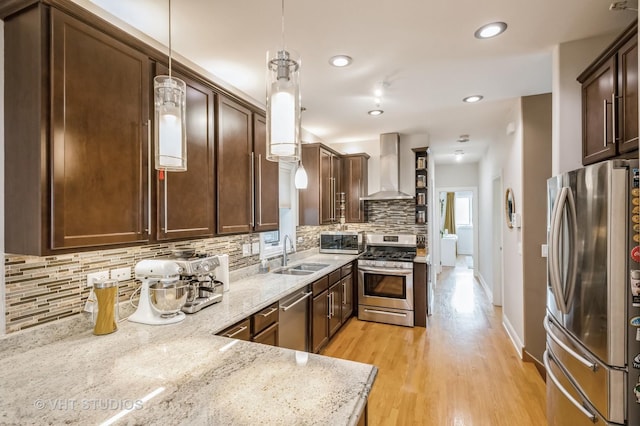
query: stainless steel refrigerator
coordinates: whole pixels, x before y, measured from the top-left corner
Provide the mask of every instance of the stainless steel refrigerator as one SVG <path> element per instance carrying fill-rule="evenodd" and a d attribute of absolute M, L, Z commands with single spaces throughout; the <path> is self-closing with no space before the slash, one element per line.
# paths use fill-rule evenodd
<path fill-rule="evenodd" d="M 551 178 L 547 183 L 548 210 L 547 313 L 544 324 L 547 332 L 546 348 L 544 359 L 547 375 L 547 420 L 551 426 L 607 424 L 640 425 L 640 247 L 640 192 L 637 160 L 613 160 L 592 165 Z"/>

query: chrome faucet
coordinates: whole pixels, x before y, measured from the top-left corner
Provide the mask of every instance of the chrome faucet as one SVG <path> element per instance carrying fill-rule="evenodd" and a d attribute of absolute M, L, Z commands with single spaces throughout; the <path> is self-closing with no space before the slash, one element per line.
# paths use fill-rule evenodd
<path fill-rule="evenodd" d="M 295 253 L 294 247 L 291 239 L 289 235 L 285 234 L 283 241 L 283 250 L 282 267 L 286 267 L 288 262 L 287 247 L 287 240 L 288 240 L 292 249 L 292 253 Z"/>

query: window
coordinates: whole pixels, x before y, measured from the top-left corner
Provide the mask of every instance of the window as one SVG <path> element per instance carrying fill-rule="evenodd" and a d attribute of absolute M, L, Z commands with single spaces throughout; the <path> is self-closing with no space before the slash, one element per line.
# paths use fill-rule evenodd
<path fill-rule="evenodd" d="M 455 222 L 456 226 L 461 225 L 472 225 L 472 192 L 456 192 L 455 199 Z"/>

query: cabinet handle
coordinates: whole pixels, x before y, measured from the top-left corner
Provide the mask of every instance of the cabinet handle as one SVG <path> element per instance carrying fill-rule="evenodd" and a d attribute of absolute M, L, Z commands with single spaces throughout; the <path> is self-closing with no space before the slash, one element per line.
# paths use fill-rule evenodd
<path fill-rule="evenodd" d="M 328 298 L 328 319 L 331 319 L 331 292 L 328 292 L 327 296 Z"/>
<path fill-rule="evenodd" d="M 168 225 L 168 198 L 167 183 L 168 173 L 165 172 L 164 175 L 164 226 L 163 231 L 164 229 L 165 235 L 167 233 L 169 228 Z"/>
<path fill-rule="evenodd" d="M 258 208 L 258 221 L 257 225 L 262 225 L 262 171 L 261 166 L 262 162 L 261 158 L 261 154 L 259 154 L 258 157 L 258 199 L 259 203 Z"/>
<path fill-rule="evenodd" d="M 603 138 L 604 148 L 607 148 L 607 141 L 608 131 L 607 133 L 608 128 L 607 111 L 607 107 L 608 103 L 607 99 L 603 99 Z"/>
<path fill-rule="evenodd" d="M 263 313 L 258 314 L 264 317 L 267 317 L 279 309 L 276 307 L 272 307 L 268 312 L 264 313 Z"/>
<path fill-rule="evenodd" d="M 287 306 L 280 306 L 284 313 L 285 312 L 290 309 L 294 306 L 306 299 L 313 294 L 311 293 L 313 292 L 309 292 L 302 294 L 302 297 L 301 297 L 294 302 L 290 304 Z"/>
<path fill-rule="evenodd" d="M 152 163 L 151 133 L 151 120 L 147 120 L 148 156 L 148 177 L 147 200 L 148 201 L 147 208 L 148 209 L 147 216 L 147 227 L 145 230 L 150 236 L 151 232 L 150 233 L 151 226 L 151 191 L 152 169 L 153 168 Z"/>
<path fill-rule="evenodd" d="M 251 194 L 250 203 L 251 213 L 251 217 L 250 226 L 253 227 L 255 223 L 255 204 L 254 206 L 255 200 L 255 185 L 254 181 L 255 177 L 254 168 L 255 161 L 254 160 L 254 154 L 255 153 L 251 152 L 250 161 L 250 176 Z"/>
<path fill-rule="evenodd" d="M 346 282 L 343 282 L 343 292 L 342 303 L 345 304 L 346 304 Z"/>
<path fill-rule="evenodd" d="M 612 118 L 611 122 L 612 128 L 612 143 L 615 144 L 617 139 L 616 132 L 617 134 L 616 127 L 617 129 L 616 120 L 616 98 L 615 93 L 611 93 L 611 100 Z"/>
<path fill-rule="evenodd" d="M 236 330 L 235 331 L 230 333 L 224 334 L 225 337 L 227 337 L 231 338 L 239 334 L 244 331 L 249 327 L 246 326 L 242 326 Z"/>

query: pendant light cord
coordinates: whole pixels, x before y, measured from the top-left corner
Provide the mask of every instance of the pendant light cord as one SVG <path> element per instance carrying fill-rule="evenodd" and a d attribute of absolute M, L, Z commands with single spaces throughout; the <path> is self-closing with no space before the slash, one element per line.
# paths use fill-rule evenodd
<path fill-rule="evenodd" d="M 282 0 L 281 5 L 281 19 L 282 45 L 282 50 L 285 50 L 285 0 Z"/>
<path fill-rule="evenodd" d="M 171 35 L 172 35 L 171 14 L 171 0 L 168 0 L 169 12 L 168 22 L 169 36 L 168 46 L 169 48 L 169 57 L 168 61 L 169 69 L 169 77 L 171 80 L 172 62 L 172 39 Z"/>

